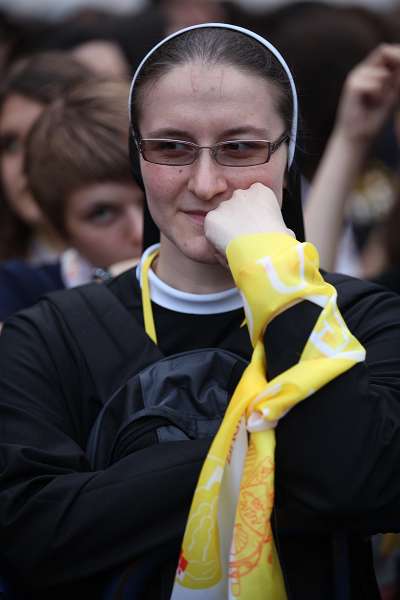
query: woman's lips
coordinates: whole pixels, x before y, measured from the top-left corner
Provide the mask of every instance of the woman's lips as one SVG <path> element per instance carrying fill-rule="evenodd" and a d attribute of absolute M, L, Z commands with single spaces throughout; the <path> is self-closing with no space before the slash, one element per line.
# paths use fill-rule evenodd
<path fill-rule="evenodd" d="M 207 212 L 203 211 L 185 211 L 185 214 L 190 218 L 196 223 L 203 225 Z"/>

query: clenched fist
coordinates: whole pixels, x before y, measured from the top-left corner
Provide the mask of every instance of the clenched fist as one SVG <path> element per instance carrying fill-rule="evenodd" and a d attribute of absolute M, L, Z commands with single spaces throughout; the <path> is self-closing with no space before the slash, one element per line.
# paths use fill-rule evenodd
<path fill-rule="evenodd" d="M 215 248 L 218 254 L 225 256 L 226 249 L 230 241 L 239 236 L 255 233 L 285 233 L 295 237 L 294 233 L 287 228 L 283 220 L 280 207 L 274 192 L 269 188 L 260 183 L 255 183 L 245 190 L 239 189 L 235 191 L 230 199 L 221 203 L 216 209 L 207 214 L 204 224 L 205 235 L 208 240 Z"/>

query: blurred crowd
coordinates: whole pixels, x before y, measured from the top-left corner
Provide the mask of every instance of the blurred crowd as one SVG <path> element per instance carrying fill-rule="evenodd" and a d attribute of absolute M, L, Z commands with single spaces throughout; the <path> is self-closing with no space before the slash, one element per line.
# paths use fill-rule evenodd
<path fill-rule="evenodd" d="M 146 52 L 166 34 L 193 23 L 222 21 L 244 26 L 266 37 L 282 51 L 295 77 L 300 103 L 300 139 L 295 163 L 301 177 L 307 238 L 318 246 L 322 268 L 373 279 L 400 293 L 400 213 L 399 168 L 400 114 L 397 101 L 354 170 L 345 189 L 314 187 L 321 161 L 337 124 L 340 104 L 350 74 L 379 44 L 400 42 L 400 9 L 375 12 L 371 9 L 313 1 L 295 2 L 254 14 L 235 3 L 212 0 L 154 0 L 139 12 L 121 15 L 91 8 L 80 9 L 58 23 L 32 18 L 18 18 L 2 11 L 0 20 L 0 321 L 39 298 L 42 293 L 83 283 L 94 278 L 105 278 L 137 260 L 141 252 L 143 193 L 131 177 L 128 149 L 128 98 L 130 77 Z M 400 599 L 400 565 L 396 536 L 383 536 L 375 539 L 376 569 L 384 600 Z M 324 203 L 330 201 L 329 211 Z"/>

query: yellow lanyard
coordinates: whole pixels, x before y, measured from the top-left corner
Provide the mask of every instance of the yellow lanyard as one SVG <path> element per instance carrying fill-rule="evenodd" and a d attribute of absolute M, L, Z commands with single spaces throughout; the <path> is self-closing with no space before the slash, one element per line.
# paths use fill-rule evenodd
<path fill-rule="evenodd" d="M 142 305 L 145 331 L 155 344 L 157 345 L 157 338 L 152 308 L 151 304 L 150 291 L 148 271 L 153 261 L 159 254 L 159 250 L 158 248 L 148 255 L 142 263 L 141 270 L 141 283 Z"/>
<path fill-rule="evenodd" d="M 159 254 L 159 249 L 157 248 L 144 259 L 141 268 L 141 284 L 142 306 L 145 331 L 155 344 L 157 345 L 157 337 L 151 303 L 149 280 L 148 272 L 154 260 Z M 245 317 L 240 327 L 246 326 L 246 319 Z"/>

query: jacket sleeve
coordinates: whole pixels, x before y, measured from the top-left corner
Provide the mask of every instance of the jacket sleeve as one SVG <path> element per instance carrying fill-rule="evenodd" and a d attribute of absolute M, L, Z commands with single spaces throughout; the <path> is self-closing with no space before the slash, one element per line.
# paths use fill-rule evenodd
<path fill-rule="evenodd" d="M 32 305 L 37 302 L 40 297 L 46 293 L 63 287 L 58 263 L 54 264 L 47 264 L 40 267 L 33 266 L 21 260 L 12 260 L 3 262 L 0 266 L 0 322 L 4 321 L 15 313 Z"/>
<path fill-rule="evenodd" d="M 400 299 L 382 288 L 359 280 L 343 277 L 333 277 L 332 281 L 338 293 L 338 306 L 349 330 L 366 349 L 366 360 L 356 364 L 350 369 L 295 406 L 278 424 L 276 454 L 277 508 L 330 519 L 362 532 L 395 531 L 400 530 L 400 479 L 397 472 L 400 461 Z M 265 328 L 264 339 L 268 370 L 268 379 L 275 377 L 297 363 L 321 311 L 319 306 L 306 299 L 276 312 Z M 252 271 L 245 248 L 240 249 L 240 240 L 234 251 L 240 258 L 239 270 L 246 282 L 242 287 L 254 288 L 251 281 Z M 265 236 L 265 245 L 260 244 L 257 251 L 262 256 L 266 254 L 279 261 L 279 253 L 282 248 L 274 236 Z"/>
<path fill-rule="evenodd" d="M 46 307 L 40 305 L 8 321 L 0 337 L 0 523 L 2 558 L 30 588 L 68 583 L 100 573 L 129 561 L 182 535 L 192 495 L 203 460 L 208 448 L 208 441 L 178 442 L 149 447 L 125 457 L 105 470 L 92 472 L 84 451 L 89 427 L 98 408 L 83 375 L 79 357 L 65 331 Z M 38 328 L 35 316 L 39 311 L 42 326 Z M 50 348 L 48 340 L 51 336 L 53 341 Z"/>

